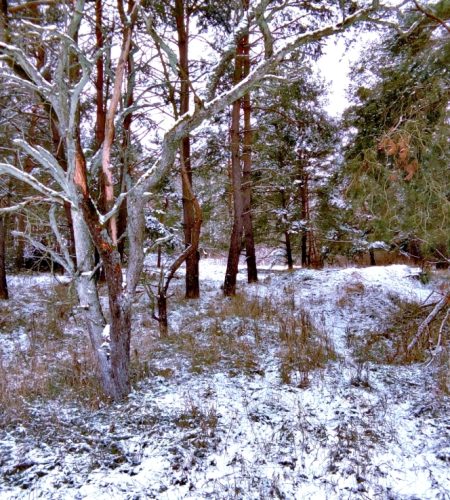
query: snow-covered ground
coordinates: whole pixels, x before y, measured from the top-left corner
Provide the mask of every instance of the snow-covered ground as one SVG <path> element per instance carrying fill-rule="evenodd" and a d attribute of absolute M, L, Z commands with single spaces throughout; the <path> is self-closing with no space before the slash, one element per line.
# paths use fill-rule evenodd
<path fill-rule="evenodd" d="M 35 400 L 26 402 L 28 418 L 11 419 L 0 432 L 0 498 L 93 499 L 199 499 L 203 498 L 362 499 L 450 499 L 450 416 L 448 395 L 439 391 L 429 366 L 422 364 L 398 365 L 362 361 L 355 353 L 354 340 L 384 329 L 390 309 L 400 299 L 421 303 L 437 301 L 436 284 L 422 285 L 417 278 L 417 270 L 404 266 L 289 271 L 274 267 L 261 268 L 259 284 L 246 285 L 244 269 L 240 274 L 238 298 L 224 300 L 220 287 L 224 274 L 224 261 L 220 259 L 201 260 L 202 299 L 188 302 L 181 297 L 182 280 L 174 281 L 175 296 L 169 301 L 171 339 L 159 340 L 154 323 L 149 326 L 146 295 L 141 296 L 134 333 L 135 345 L 144 352 L 148 376 L 139 381 L 126 403 L 92 409 L 61 397 L 48 401 Z M 54 284 L 49 276 L 10 277 L 11 299 L 10 303 L 0 303 L 0 315 L 14 311 L 22 320 L 16 330 L 0 330 L 0 347 L 3 353 L 2 369 L 7 371 L 14 352 L 30 350 L 29 326 L 22 316 L 37 316 L 45 301 L 32 305 L 35 287 L 50 287 Z M 305 317 L 306 313 L 331 350 L 322 368 L 293 370 L 283 379 L 281 365 L 291 359 L 280 333 Z M 68 335 L 74 335 L 76 321 L 70 319 Z"/>

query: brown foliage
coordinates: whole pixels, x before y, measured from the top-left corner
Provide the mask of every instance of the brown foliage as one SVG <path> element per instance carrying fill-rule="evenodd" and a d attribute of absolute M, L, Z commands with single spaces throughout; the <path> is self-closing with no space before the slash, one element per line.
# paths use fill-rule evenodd
<path fill-rule="evenodd" d="M 395 165 L 407 174 L 404 178 L 405 181 L 410 181 L 418 170 L 419 166 L 418 160 L 415 158 L 411 158 L 410 136 L 403 134 L 397 134 L 394 136 L 390 137 L 388 133 L 383 136 L 378 143 L 378 150 L 383 152 L 386 156 L 390 156 L 394 157 Z M 399 178 L 394 172 L 389 177 L 390 180 L 395 181 Z"/>

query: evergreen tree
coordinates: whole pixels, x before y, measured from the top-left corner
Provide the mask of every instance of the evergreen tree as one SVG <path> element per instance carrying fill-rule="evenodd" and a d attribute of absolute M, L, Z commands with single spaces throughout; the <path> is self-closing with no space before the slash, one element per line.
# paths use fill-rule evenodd
<path fill-rule="evenodd" d="M 293 268 L 293 244 L 299 243 L 302 266 L 319 265 L 320 261 L 317 240 L 317 220 L 316 215 L 318 203 L 317 191 L 329 175 L 331 169 L 330 158 L 336 142 L 336 125 L 323 109 L 324 86 L 311 72 L 304 68 L 300 69 L 300 76 L 292 77 L 293 72 L 299 72 L 297 57 L 288 64 L 286 63 L 279 73 L 281 78 L 259 90 L 256 107 L 258 121 L 256 147 L 257 180 L 256 181 L 258 224 L 266 226 L 265 234 L 271 234 L 278 239 L 283 233 L 288 267 Z"/>
<path fill-rule="evenodd" d="M 450 17 L 450 3 L 442 0 L 427 10 L 409 12 L 404 20 L 403 33 L 392 31 L 385 36 L 376 51 L 374 47 L 354 69 L 354 79 L 358 82 L 374 81 L 371 86 L 359 84 L 355 90 L 357 102 L 346 115 L 347 130 L 357 129 L 347 151 L 345 165 L 340 181 L 345 197 L 350 204 L 347 218 L 353 219 L 351 226 L 358 226 L 367 243 L 379 240 L 410 248 L 412 254 L 422 258 L 422 252 L 432 254 L 438 260 L 449 255 L 450 247 L 450 178 L 448 166 L 449 156 L 449 93 L 450 41 L 445 23 Z"/>

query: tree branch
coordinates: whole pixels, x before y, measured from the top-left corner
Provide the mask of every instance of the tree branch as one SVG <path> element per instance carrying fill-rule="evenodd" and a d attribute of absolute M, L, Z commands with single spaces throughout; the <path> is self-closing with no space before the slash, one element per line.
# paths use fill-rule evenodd
<path fill-rule="evenodd" d="M 36 179 L 35 177 L 23 171 L 12 165 L 4 163 L 0 163 L 0 174 L 4 173 L 10 175 L 15 178 L 24 182 L 29 185 L 37 191 L 43 194 L 48 197 L 54 202 L 60 203 L 66 202 L 71 204 L 71 201 L 61 193 L 53 190 L 47 187 Z"/>
<path fill-rule="evenodd" d="M 71 270 L 67 262 L 59 255 L 53 250 L 49 248 L 45 245 L 29 236 L 28 234 L 22 232 L 16 231 L 12 231 L 11 234 L 16 237 L 20 237 L 26 239 L 30 243 L 38 250 L 44 254 L 49 254 L 53 261 L 59 264 L 71 275 Z"/>
<path fill-rule="evenodd" d="M 445 22 L 445 21 L 434 15 L 434 14 L 423 7 L 416 1 L 418 0 L 414 0 L 414 3 L 417 9 L 427 17 L 433 20 L 444 27 L 450 34 L 450 28 Z"/>
<path fill-rule="evenodd" d="M 427 329 L 430 324 L 435 318 L 442 309 L 448 304 L 450 297 L 450 289 L 445 294 L 443 298 L 438 302 L 434 308 L 427 317 L 420 325 L 415 336 L 414 337 L 407 347 L 407 352 L 409 352 L 413 349 Z"/>

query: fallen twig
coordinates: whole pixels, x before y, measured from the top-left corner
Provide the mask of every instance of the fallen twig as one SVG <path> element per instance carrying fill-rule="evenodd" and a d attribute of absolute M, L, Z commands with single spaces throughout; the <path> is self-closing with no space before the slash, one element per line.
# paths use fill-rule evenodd
<path fill-rule="evenodd" d="M 427 317 L 420 325 L 416 334 L 412 340 L 409 344 L 407 348 L 407 352 L 411 351 L 428 328 L 429 324 L 433 321 L 438 314 L 446 305 L 450 298 L 450 289 L 445 294 L 443 298 L 439 301 Z"/>

